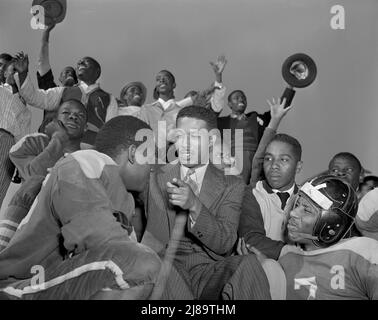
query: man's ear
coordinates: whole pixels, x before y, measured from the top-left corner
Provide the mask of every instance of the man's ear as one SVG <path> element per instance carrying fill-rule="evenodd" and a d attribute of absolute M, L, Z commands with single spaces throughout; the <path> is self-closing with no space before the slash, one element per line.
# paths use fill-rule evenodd
<path fill-rule="evenodd" d="M 176 87 L 176 83 L 174 82 L 172 86 L 173 89 L 177 88 Z"/>
<path fill-rule="evenodd" d="M 86 123 L 84 127 L 84 131 L 85 133 L 88 129 L 88 124 Z"/>
<path fill-rule="evenodd" d="M 134 164 L 136 160 L 136 155 L 135 157 L 136 149 L 135 145 L 131 145 L 128 149 L 127 153 L 128 155 L 128 161 L 132 164 Z"/>
<path fill-rule="evenodd" d="M 365 171 L 363 167 L 360 172 L 359 179 L 359 183 L 362 183 L 365 176 Z"/>
<path fill-rule="evenodd" d="M 302 161 L 298 161 L 296 167 L 296 174 L 300 173 L 300 171 L 301 171 L 303 166 L 303 162 Z"/>

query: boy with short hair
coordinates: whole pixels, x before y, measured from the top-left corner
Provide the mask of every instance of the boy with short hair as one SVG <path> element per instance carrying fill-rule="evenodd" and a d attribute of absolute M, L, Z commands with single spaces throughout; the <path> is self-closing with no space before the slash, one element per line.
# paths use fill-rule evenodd
<path fill-rule="evenodd" d="M 21 177 L 25 180 L 31 176 L 36 175 L 46 176 L 48 169 L 53 167 L 57 161 L 67 153 L 71 153 L 81 149 L 81 142 L 87 127 L 87 111 L 84 105 L 80 101 L 74 100 L 69 100 L 62 103 L 55 115 L 55 119 L 48 124 L 45 129 L 45 133 L 36 133 L 25 136 L 16 144 L 11 149 L 9 154 L 10 158 L 20 173 Z"/>
<path fill-rule="evenodd" d="M 251 166 L 252 161 L 261 139 L 265 128 L 270 120 L 270 113 L 267 112 L 261 115 L 254 111 L 245 113 L 247 106 L 247 98 L 245 94 L 242 90 L 233 90 L 228 96 L 228 105 L 231 110 L 231 114 L 230 115 L 218 118 L 218 129 L 221 131 L 222 139 L 226 139 L 225 130 L 231 130 L 231 141 L 229 141 L 232 154 L 232 156 L 236 155 L 236 165 L 246 184 L 249 184 L 252 169 Z M 240 151 L 240 143 L 236 137 L 236 130 L 243 130 L 242 136 L 243 147 Z"/>
<path fill-rule="evenodd" d="M 284 108 L 285 104 L 285 100 L 281 103 L 279 99 L 277 103 L 270 104 L 272 111 L 272 119 L 263 138 L 263 143 L 256 154 L 253 166 L 257 173 L 252 173 L 251 185 L 247 187 L 244 195 L 242 211 L 239 226 L 239 237 L 244 238 L 244 241 L 251 246 L 255 247 L 270 258 L 277 259 L 283 246 L 285 245 L 285 240 L 284 233 L 289 211 L 298 188 L 295 182 L 295 175 L 300 172 L 302 165 L 301 157 L 302 151 L 300 143 L 294 138 L 285 134 L 274 134 L 281 120 L 290 108 Z M 259 173 L 260 155 L 267 142 L 267 146 L 263 152 L 264 155 L 262 163 L 265 180 L 261 180 L 256 183 L 253 181 L 255 176 Z"/>
<path fill-rule="evenodd" d="M 362 180 L 363 170 L 361 163 L 357 157 L 351 153 L 347 152 L 340 152 L 334 156 L 331 160 L 329 164 L 328 172 L 329 174 L 343 178 L 346 182 L 350 183 L 354 190 L 357 191 L 358 189 L 360 180 Z"/>

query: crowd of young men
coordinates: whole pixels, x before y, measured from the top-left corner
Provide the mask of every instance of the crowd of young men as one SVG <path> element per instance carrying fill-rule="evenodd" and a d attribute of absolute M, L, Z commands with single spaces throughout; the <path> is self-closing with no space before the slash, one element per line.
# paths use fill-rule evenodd
<path fill-rule="evenodd" d="M 97 81 L 101 74 L 101 66 L 93 57 L 85 57 L 78 61 L 76 69 L 66 66 L 59 77 L 61 87 L 55 84 L 49 61 L 48 45 L 52 25 L 43 32 L 37 77 L 39 89 L 33 85 L 27 54 L 20 53 L 13 57 L 8 54 L 0 54 L 0 105 L 3 116 L 0 125 L 0 154 L 1 204 L 16 168 L 22 183 L 0 220 L 0 298 L 9 299 L 204 299 L 208 300 L 257 299 L 378 299 L 377 190 L 371 179 L 362 182 L 363 168 L 357 157 L 347 152 L 338 153 L 330 161 L 328 169 L 299 186 L 295 179 L 302 166 L 302 146 L 296 138 L 277 131 L 282 120 L 290 111 L 280 99 L 268 101 L 270 111 L 261 115 L 255 112 L 245 113 L 248 99 L 242 90 L 233 90 L 226 99 L 232 114 L 226 117 L 218 117 L 225 104 L 225 88 L 222 77 L 227 61 L 223 55 L 211 64 L 216 80 L 207 90 L 189 92 L 182 101 L 175 98 L 176 79 L 170 71 L 162 70 L 157 75 L 153 103 L 145 105 L 147 90 L 142 82 L 132 81 L 124 86 L 118 99 L 101 89 Z M 38 132 L 30 133 L 31 106 L 47 111 Z M 356 197 L 360 187 L 362 196 Z"/>

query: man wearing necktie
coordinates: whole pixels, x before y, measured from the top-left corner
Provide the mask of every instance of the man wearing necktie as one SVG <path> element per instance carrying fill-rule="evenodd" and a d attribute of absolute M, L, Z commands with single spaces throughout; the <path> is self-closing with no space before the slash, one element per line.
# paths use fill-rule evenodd
<path fill-rule="evenodd" d="M 195 106 L 182 108 L 177 116 L 176 143 L 179 157 L 177 163 L 172 163 L 155 169 L 150 179 L 147 213 L 147 224 L 142 243 L 149 245 L 164 258 L 166 282 L 162 281 L 155 287 L 162 292 L 162 297 L 154 293 L 152 298 L 177 299 L 270 299 L 269 286 L 263 270 L 255 256 L 232 256 L 231 254 L 237 239 L 237 230 L 245 185 L 240 177 L 226 175 L 211 163 L 209 156 L 215 137 L 208 132 L 216 127 L 216 116 L 211 110 Z M 166 262 L 172 260 L 172 265 Z"/>

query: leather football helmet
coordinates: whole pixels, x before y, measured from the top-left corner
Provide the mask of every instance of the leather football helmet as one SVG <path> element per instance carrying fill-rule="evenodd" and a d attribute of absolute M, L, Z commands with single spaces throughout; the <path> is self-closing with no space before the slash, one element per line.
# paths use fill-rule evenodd
<path fill-rule="evenodd" d="M 319 247 L 327 247 L 337 242 L 348 235 L 355 221 L 355 217 L 357 213 L 358 206 L 358 202 L 356 194 L 350 185 L 338 177 L 327 175 L 323 175 L 312 179 L 304 184 L 300 189 L 298 193 L 298 197 L 308 197 L 320 210 L 320 214 L 311 234 L 317 240 L 312 240 L 315 245 Z"/>

